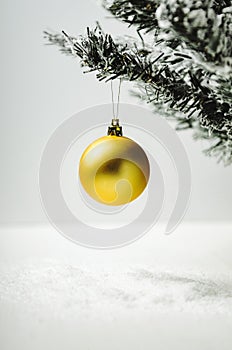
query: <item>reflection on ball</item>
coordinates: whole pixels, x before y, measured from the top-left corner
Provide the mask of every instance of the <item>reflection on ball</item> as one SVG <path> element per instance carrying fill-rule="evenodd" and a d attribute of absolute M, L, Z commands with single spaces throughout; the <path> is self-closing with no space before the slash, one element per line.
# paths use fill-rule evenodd
<path fill-rule="evenodd" d="M 110 136 L 102 137 L 96 140 L 85 149 L 80 160 L 79 167 L 79 175 L 81 183 L 85 190 L 91 197 L 97 201 L 107 205 L 122 205 L 134 200 L 143 192 L 148 182 L 150 170 L 148 158 L 142 148 L 135 141 L 123 136 Z"/>

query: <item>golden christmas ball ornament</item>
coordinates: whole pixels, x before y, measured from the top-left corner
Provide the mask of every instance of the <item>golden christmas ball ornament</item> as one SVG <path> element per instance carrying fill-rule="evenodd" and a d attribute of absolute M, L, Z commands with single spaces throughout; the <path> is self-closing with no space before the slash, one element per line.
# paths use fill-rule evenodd
<path fill-rule="evenodd" d="M 112 206 L 123 205 L 132 201 L 139 197 L 146 187 L 149 179 L 150 169 L 149 162 L 145 152 L 135 141 L 122 135 L 122 128 L 119 124 L 119 119 L 113 119 L 111 125 L 108 129 L 108 135 L 100 138 L 91 143 L 82 154 L 79 165 L 79 177 L 82 185 L 85 190 L 92 198 L 101 203 Z"/>

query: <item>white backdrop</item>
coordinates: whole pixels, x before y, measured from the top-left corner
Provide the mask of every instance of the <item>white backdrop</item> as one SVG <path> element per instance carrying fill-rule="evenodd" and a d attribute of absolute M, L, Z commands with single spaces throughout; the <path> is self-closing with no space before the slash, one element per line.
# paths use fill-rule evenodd
<path fill-rule="evenodd" d="M 0 223 L 23 222 L 42 222 L 47 220 L 42 210 L 39 197 L 38 182 L 38 172 L 40 157 L 47 140 L 57 126 L 73 114 L 87 107 L 110 102 L 110 84 L 99 83 L 96 79 L 94 74 L 83 75 L 79 64 L 79 60 L 61 55 L 56 47 L 44 46 L 43 29 L 65 30 L 69 33 L 75 35 L 84 33 L 87 26 L 94 27 L 96 19 L 100 22 L 105 30 L 115 35 L 134 34 L 132 30 L 128 30 L 125 25 L 111 18 L 94 0 L 39 1 L 27 0 L 18 1 L 14 0 L 0 0 L 0 25 L 1 51 L 0 60 L 1 78 L 0 83 L 1 95 L 0 114 L 1 118 L 0 141 L 1 170 L 0 175 Z M 232 167 L 225 168 L 221 165 L 216 164 L 216 160 L 207 158 L 201 153 L 205 146 L 202 142 L 193 142 L 190 132 L 183 132 L 179 134 L 186 147 L 192 168 L 193 185 L 191 204 L 185 220 L 232 220 L 231 209 L 232 188 L 231 183 Z M 136 99 L 132 98 L 129 93 L 130 84 L 123 84 L 121 101 L 128 103 L 139 103 Z"/>
<path fill-rule="evenodd" d="M 93 27 L 98 19 L 105 30 L 115 35 L 128 33 L 125 25 L 113 19 L 106 19 L 107 13 L 93 0 L 39 0 L 0 0 L 0 37 L 1 41 L 0 87 L 1 91 L 0 116 L 0 153 L 1 161 L 0 186 L 0 350 L 61 350 L 65 349 L 98 350 L 140 350 L 201 349 L 208 350 L 231 350 L 232 308 L 232 258 L 231 254 L 232 232 L 231 208 L 232 188 L 231 183 L 232 167 L 225 168 L 201 153 L 206 145 L 193 141 L 190 132 L 184 132 L 179 134 L 186 148 L 192 168 L 192 200 L 184 221 L 171 236 L 164 235 L 164 226 L 162 222 L 136 242 L 120 249 L 103 251 L 88 249 L 74 244 L 63 237 L 50 225 L 46 225 L 47 220 L 40 203 L 38 183 L 38 172 L 41 155 L 47 141 L 58 125 L 78 111 L 98 104 L 109 103 L 111 98 L 109 84 L 99 83 L 93 74 L 83 75 L 78 60 L 60 54 L 57 48 L 45 46 L 42 33 L 44 29 L 65 30 L 72 35 L 84 33 L 87 26 Z M 121 100 L 125 103 L 140 103 L 128 93 L 131 85 L 123 83 Z M 175 175 L 171 180 L 176 185 Z M 157 151 L 160 158 L 163 152 Z"/>

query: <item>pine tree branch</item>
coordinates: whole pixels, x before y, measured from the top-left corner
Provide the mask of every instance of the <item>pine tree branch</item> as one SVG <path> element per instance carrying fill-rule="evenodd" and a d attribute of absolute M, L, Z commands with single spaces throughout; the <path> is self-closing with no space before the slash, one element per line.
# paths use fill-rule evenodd
<path fill-rule="evenodd" d="M 59 47 L 60 52 L 70 56 L 73 56 L 71 45 L 68 44 L 67 38 L 64 37 L 66 36 L 59 34 L 61 33 L 51 33 L 47 31 L 44 31 L 44 37 L 47 41 L 46 45 L 54 45 L 58 47 Z M 72 38 L 73 41 L 76 38 Z"/>
<path fill-rule="evenodd" d="M 140 84 L 144 90 L 144 94 L 147 100 L 155 105 L 158 103 L 164 103 L 170 110 L 184 113 L 187 119 L 197 123 L 209 133 L 222 141 L 220 148 L 224 158 L 232 160 L 228 155 L 228 150 L 231 154 L 231 149 L 228 149 L 228 144 L 231 145 L 232 135 L 232 110 L 229 98 L 223 101 L 217 90 L 212 88 L 209 81 L 211 76 L 204 71 L 194 67 L 193 61 L 190 67 L 182 63 L 187 59 L 184 54 L 179 53 L 175 56 L 156 52 L 156 56 L 154 56 L 154 51 L 139 49 L 136 45 L 132 46 L 125 44 L 115 42 L 110 34 L 103 34 L 99 29 L 92 31 L 88 29 L 86 37 L 82 37 L 78 40 L 66 34 L 66 44 L 63 37 L 56 34 L 44 33 L 49 43 L 58 45 L 63 52 L 77 56 L 81 58 L 82 65 L 88 67 L 90 71 L 97 71 L 97 78 L 100 80 L 107 80 L 121 78 L 125 80 L 134 81 Z"/>
<path fill-rule="evenodd" d="M 219 132 L 215 130 L 211 133 L 210 128 L 202 127 L 198 118 L 191 118 L 187 119 L 184 113 L 179 112 L 174 109 L 168 109 L 161 103 L 154 102 L 153 105 L 153 113 L 156 115 L 161 115 L 170 120 L 175 122 L 177 131 L 189 129 L 193 129 L 193 138 L 196 140 L 205 140 L 212 145 L 204 150 L 205 155 L 212 157 L 216 157 L 219 163 L 221 161 L 225 164 L 223 165 L 228 165 L 232 164 L 232 138 L 229 138 L 227 134 Z M 147 103 L 151 102 L 148 97 L 146 91 L 145 93 L 144 88 L 141 84 L 139 91 L 132 91 L 132 95 L 136 97 L 141 101 L 147 101 Z"/>
<path fill-rule="evenodd" d="M 183 42 L 191 49 L 203 54 L 207 61 L 212 62 L 217 65 L 226 66 L 231 74 L 232 64 L 232 1 L 228 0 L 206 0 L 202 1 L 188 0 L 177 1 L 167 0 L 116 0 L 112 1 L 104 0 L 103 3 L 106 9 L 110 11 L 116 18 L 120 19 L 129 24 L 129 26 L 135 25 L 138 31 L 144 30 L 146 33 L 154 31 L 159 40 L 163 41 L 172 48 L 179 46 L 183 46 Z"/>

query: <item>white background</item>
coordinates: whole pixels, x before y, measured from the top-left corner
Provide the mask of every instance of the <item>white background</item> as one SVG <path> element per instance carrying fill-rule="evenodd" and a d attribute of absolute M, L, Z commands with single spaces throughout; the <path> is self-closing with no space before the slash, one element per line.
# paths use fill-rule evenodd
<path fill-rule="evenodd" d="M 158 226 L 133 244 L 119 249 L 106 251 L 92 250 L 77 246 L 60 235 L 49 225 L 41 207 L 38 184 L 38 171 L 41 154 L 50 136 L 58 125 L 78 111 L 99 104 L 110 103 L 110 84 L 99 83 L 93 74 L 83 75 L 78 60 L 60 54 L 57 48 L 44 45 L 42 30 L 49 28 L 59 31 L 63 29 L 72 35 L 83 34 L 87 26 L 93 27 L 98 19 L 105 30 L 116 36 L 134 32 L 113 19 L 105 19 L 107 13 L 93 0 L 39 0 L 0 0 L 0 37 L 1 41 L 0 70 L 1 99 L 0 110 L 0 154 L 1 160 L 0 185 L 0 269 L 0 350 L 110 350 L 220 350 L 231 350 L 232 309 L 231 244 L 232 223 L 231 208 L 232 188 L 231 183 L 232 167 L 225 168 L 200 153 L 207 145 L 192 140 L 190 132 L 179 133 L 188 153 L 192 169 L 192 200 L 184 221 L 171 236 L 163 235 L 164 226 Z M 133 84 L 123 83 L 122 103 L 139 103 L 128 92 Z"/>
<path fill-rule="evenodd" d="M 55 128 L 66 119 L 80 110 L 96 105 L 110 102 L 110 85 L 96 81 L 95 73 L 83 75 L 78 60 L 61 54 L 56 47 L 44 46 L 43 29 L 64 30 L 73 35 L 84 34 L 87 26 L 94 27 L 97 19 L 106 31 L 116 35 L 134 34 L 133 30 L 127 30 L 126 25 L 114 19 L 105 18 L 110 15 L 102 9 L 94 0 L 39 1 L 27 0 L 18 1 L 8 0 L 0 0 L 0 26 L 1 52 L 0 59 L 1 81 L 1 93 L 0 116 L 1 120 L 0 141 L 1 170 L 0 175 L 0 222 L 4 223 L 19 222 L 43 222 L 47 220 L 41 208 L 38 185 L 38 171 L 41 154 L 46 143 Z M 188 153 L 192 168 L 193 186 L 191 205 L 186 215 L 186 220 L 232 220 L 231 209 L 232 188 L 231 183 L 232 167 L 225 168 L 217 164 L 215 159 L 206 158 L 201 152 L 208 144 L 193 141 L 190 131 L 179 133 Z M 129 90 L 134 84 L 123 83 L 121 102 L 138 104 L 140 102 L 134 98 L 130 97 Z"/>

